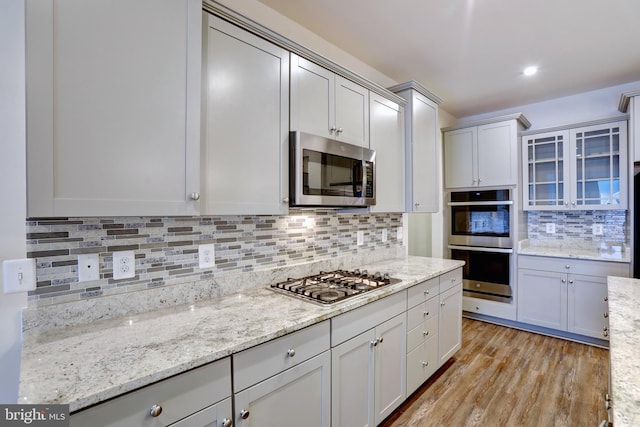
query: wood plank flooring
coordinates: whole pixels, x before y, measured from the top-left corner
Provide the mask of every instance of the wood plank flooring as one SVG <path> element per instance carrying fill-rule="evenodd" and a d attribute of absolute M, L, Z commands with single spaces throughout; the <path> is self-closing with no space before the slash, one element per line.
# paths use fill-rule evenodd
<path fill-rule="evenodd" d="M 560 426 L 577 427 L 596 426 L 607 417 L 604 401 L 608 380 L 608 350 L 464 318 L 462 348 L 412 396 L 381 425 L 385 427 L 417 426 L 421 427 L 442 426 L 447 427 L 470 426 Z"/>

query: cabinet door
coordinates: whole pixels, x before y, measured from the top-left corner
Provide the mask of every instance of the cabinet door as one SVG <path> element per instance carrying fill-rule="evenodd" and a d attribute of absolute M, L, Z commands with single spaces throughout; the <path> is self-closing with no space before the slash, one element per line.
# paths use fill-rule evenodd
<path fill-rule="evenodd" d="M 108 3 L 97 0 L 29 0 L 27 4 L 27 98 L 28 216 L 182 215 L 199 213 L 199 203 L 189 196 L 199 191 L 199 153 L 201 50 L 201 2 L 194 0 L 146 0 Z"/>
<path fill-rule="evenodd" d="M 604 334 L 604 328 L 606 325 L 606 319 L 604 316 L 607 311 L 607 281 L 605 277 L 574 275 L 568 275 L 568 325 L 567 330 L 570 332 L 602 339 L 609 339 Z"/>
<path fill-rule="evenodd" d="M 572 145 L 571 169 L 571 177 L 573 181 L 571 203 L 573 207 L 580 209 L 622 209 L 626 207 L 627 180 L 626 175 L 627 164 L 626 160 L 627 142 L 627 121 L 618 122 L 573 129 L 569 132 Z"/>
<path fill-rule="evenodd" d="M 406 314 L 404 313 L 391 319 L 376 327 L 375 332 L 378 343 L 375 347 L 375 424 L 377 425 L 389 415 L 404 401 L 406 394 L 405 376 L 406 372 Z"/>
<path fill-rule="evenodd" d="M 523 137 L 523 210 L 558 210 L 568 205 L 570 186 L 567 182 L 569 174 L 565 172 L 566 164 L 566 156 L 569 152 L 569 131 L 560 131 L 558 132 L 550 132 L 527 136 Z"/>
<path fill-rule="evenodd" d="M 404 108 L 393 102 L 375 93 L 370 93 L 370 148 L 376 151 L 376 157 L 380 160 L 376 162 L 376 205 L 371 207 L 371 212 L 404 212 Z"/>
<path fill-rule="evenodd" d="M 477 128 L 473 127 L 446 132 L 444 135 L 444 179 L 446 188 L 460 188 L 477 186 L 477 165 L 474 160 L 477 156 Z"/>
<path fill-rule="evenodd" d="M 478 185 L 483 186 L 516 185 L 518 181 L 517 132 L 515 121 L 508 121 L 478 126 L 477 131 L 477 151 Z"/>
<path fill-rule="evenodd" d="M 171 427 L 220 427 L 230 425 L 232 418 L 232 412 L 231 397 L 224 400 L 171 425 Z"/>
<path fill-rule="evenodd" d="M 527 323 L 560 330 L 566 330 L 567 322 L 567 275 L 563 273 L 524 269 L 518 269 L 518 303 L 517 318 L 519 322 Z"/>
<path fill-rule="evenodd" d="M 334 130 L 335 126 L 335 75 L 330 71 L 294 54 L 291 54 L 291 91 L 290 95 L 291 113 L 291 129 L 329 138 L 335 138 Z"/>
<path fill-rule="evenodd" d="M 331 388 L 331 354 L 329 350 L 317 356 L 268 379 L 235 395 L 235 426 L 242 427 L 249 426 L 253 427 L 290 426 L 299 425 L 302 421 L 305 426 L 314 427 L 330 427 L 331 405 L 330 398 Z"/>
<path fill-rule="evenodd" d="M 204 129 L 205 139 L 202 161 L 205 213 L 210 214 L 282 214 L 288 212 L 288 204 L 283 201 L 288 195 L 288 86 L 289 56 L 288 52 L 266 41 L 211 15 L 206 14 L 208 29 L 206 52 L 206 104 Z"/>
<path fill-rule="evenodd" d="M 439 366 L 442 366 L 454 353 L 460 349 L 462 342 L 462 288 L 460 284 L 440 294 L 439 327 L 439 331 L 438 335 L 439 341 Z"/>
<path fill-rule="evenodd" d="M 335 125 L 336 129 L 334 138 L 338 139 L 345 142 L 369 148 L 369 91 L 365 88 L 339 76 L 335 76 Z"/>
<path fill-rule="evenodd" d="M 373 405 L 374 389 L 374 367 L 373 350 L 376 338 L 375 331 L 372 329 L 357 336 L 331 349 L 332 357 L 332 391 L 331 395 L 332 401 L 332 427 L 374 427 L 374 409 Z"/>
<path fill-rule="evenodd" d="M 414 91 L 411 96 L 411 160 L 411 184 L 410 188 L 411 196 L 407 203 L 413 204 L 407 207 L 409 212 L 437 212 L 439 208 L 439 201 L 441 193 L 440 186 L 438 107 L 437 104 L 420 94 Z"/>

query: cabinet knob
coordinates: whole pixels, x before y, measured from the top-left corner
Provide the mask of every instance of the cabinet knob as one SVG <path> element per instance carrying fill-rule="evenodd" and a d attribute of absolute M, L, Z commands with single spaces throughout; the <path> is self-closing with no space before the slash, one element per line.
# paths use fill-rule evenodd
<path fill-rule="evenodd" d="M 429 316 L 430 311 L 429 313 L 429 311 L 425 311 L 424 313 L 423 311 L 423 315 L 426 317 Z"/>
<path fill-rule="evenodd" d="M 424 293 L 424 295 L 429 295 L 429 290 L 425 290 Z"/>
<path fill-rule="evenodd" d="M 565 267 L 566 269 L 570 269 L 572 267 L 568 264 L 566 264 Z"/>
<path fill-rule="evenodd" d="M 476 306 L 475 309 L 478 310 L 481 308 L 478 306 Z"/>
<path fill-rule="evenodd" d="M 289 349 L 287 352 L 287 356 L 292 358 L 293 357 L 294 357 L 296 353 L 295 349 Z"/>
<path fill-rule="evenodd" d="M 571 278 L 569 281 L 570 284 L 573 284 L 574 282 L 573 278 L 572 280 Z"/>
<path fill-rule="evenodd" d="M 163 409 L 161 406 L 162 405 L 154 404 L 150 409 L 150 411 L 149 412 L 152 417 L 157 417 L 161 414 Z"/>
<path fill-rule="evenodd" d="M 221 427 L 231 427 L 232 425 L 232 421 L 230 419 L 226 418 L 224 418 L 221 422 Z"/>
<path fill-rule="evenodd" d="M 445 306 L 445 301 L 443 301 L 439 304 L 443 307 Z"/>
<path fill-rule="evenodd" d="M 377 346 L 378 342 L 377 338 L 376 340 L 374 340 L 370 341 L 370 345 L 374 347 Z"/>
<path fill-rule="evenodd" d="M 339 134 L 343 132 L 343 129 L 341 128 L 339 128 L 335 131 Z"/>
<path fill-rule="evenodd" d="M 242 409 L 240 413 L 240 417 L 244 420 L 248 419 L 250 415 L 250 412 L 248 410 Z"/>
<path fill-rule="evenodd" d="M 609 333 L 608 335 L 608 331 L 604 331 L 603 334 L 604 337 L 608 337 Z"/>
<path fill-rule="evenodd" d="M 562 284 L 563 283 L 566 283 L 566 280 L 565 279 L 561 279 Z"/>
<path fill-rule="evenodd" d="M 287 197 L 286 197 L 282 199 L 282 202 L 285 203 L 289 203 L 289 200 L 291 200 Z"/>
<path fill-rule="evenodd" d="M 604 301 L 607 302 L 608 301 L 608 297 L 604 297 Z"/>
<path fill-rule="evenodd" d="M 604 312 L 603 316 L 605 317 L 603 318 L 608 318 L 608 312 Z"/>
<path fill-rule="evenodd" d="M 379 343 L 382 343 L 384 339 L 382 338 L 384 337 L 379 337 L 378 340 Z"/>
<path fill-rule="evenodd" d="M 200 194 L 198 192 L 194 192 L 190 194 L 190 198 L 195 201 L 199 200 L 200 198 Z"/>
<path fill-rule="evenodd" d="M 429 334 L 429 331 L 423 331 L 423 335 L 426 336 L 430 335 Z"/>
<path fill-rule="evenodd" d="M 423 362 L 425 361 L 421 362 L 423 367 L 427 367 L 428 366 L 428 362 Z"/>
<path fill-rule="evenodd" d="M 419 202 L 415 202 L 414 204 L 415 208 L 418 208 L 420 204 Z"/>
<path fill-rule="evenodd" d="M 336 130 L 337 130 L 335 126 L 333 128 L 332 126 L 329 130 L 331 134 L 332 133 L 336 132 Z"/>

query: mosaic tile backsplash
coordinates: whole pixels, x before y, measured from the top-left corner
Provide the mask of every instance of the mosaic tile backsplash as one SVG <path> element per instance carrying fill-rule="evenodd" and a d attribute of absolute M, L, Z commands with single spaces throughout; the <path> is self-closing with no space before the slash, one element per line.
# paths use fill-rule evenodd
<path fill-rule="evenodd" d="M 398 229 L 402 224 L 402 214 L 345 214 L 332 211 L 308 211 L 304 210 L 284 216 L 210 216 L 188 217 L 120 217 L 98 218 L 39 218 L 27 219 L 27 257 L 36 259 L 37 289 L 29 293 L 29 307 L 34 307 L 99 297 L 176 284 L 190 280 L 201 280 L 221 274 L 246 272 L 373 251 L 378 249 L 399 247 Z M 113 251 L 135 250 L 135 278 L 117 280 L 113 279 Z M 78 282 L 78 254 L 99 253 L 100 280 Z M 200 269 L 198 265 L 198 245 L 215 244 L 215 267 Z M 361 229 L 364 235 L 364 245 L 357 246 L 357 233 Z M 382 229 L 387 229 L 387 242 L 382 242 Z"/>
<path fill-rule="evenodd" d="M 626 243 L 629 232 L 627 221 L 627 214 L 625 210 L 600 210 L 596 211 L 575 211 L 571 212 L 557 211 L 528 211 L 528 238 L 539 243 L 547 243 L 552 244 L 561 241 L 579 241 L 587 244 L 591 241 L 595 247 L 601 242 L 614 243 Z M 603 235 L 599 236 L 593 235 L 593 224 L 603 224 Z M 546 233 L 546 223 L 556 223 L 556 232 L 552 234 Z"/>

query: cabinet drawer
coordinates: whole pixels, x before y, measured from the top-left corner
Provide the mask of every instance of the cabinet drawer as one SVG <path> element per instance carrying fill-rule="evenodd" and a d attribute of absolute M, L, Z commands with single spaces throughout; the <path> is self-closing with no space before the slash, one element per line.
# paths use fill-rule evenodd
<path fill-rule="evenodd" d="M 565 258 L 546 257 L 526 255 L 520 255 L 518 258 L 518 267 L 521 268 L 568 273 L 605 277 L 610 276 L 629 277 L 629 264 L 627 263 Z"/>
<path fill-rule="evenodd" d="M 438 347 L 437 339 L 429 339 L 416 348 L 407 355 L 407 368 L 406 373 L 407 395 L 412 393 L 438 369 Z"/>
<path fill-rule="evenodd" d="M 462 267 L 444 274 L 439 277 L 439 292 L 441 293 L 457 285 L 462 284 L 463 275 L 462 272 Z"/>
<path fill-rule="evenodd" d="M 407 324 L 407 329 L 410 330 L 422 323 L 422 322 L 435 316 L 437 316 L 438 310 L 438 298 L 433 298 L 413 308 L 408 311 Z"/>
<path fill-rule="evenodd" d="M 74 427 L 92 426 L 120 426 L 124 427 L 148 425 L 169 425 L 231 396 L 231 377 L 230 358 L 226 358 L 159 382 L 72 415 L 69 424 Z M 155 418 L 151 418 L 150 409 L 153 405 L 159 405 L 163 408 L 161 414 Z"/>
<path fill-rule="evenodd" d="M 436 336 L 438 332 L 438 317 L 436 316 L 422 323 L 409 331 L 407 335 L 407 352 L 409 352 L 424 341 Z"/>
<path fill-rule="evenodd" d="M 331 319 L 331 346 L 334 347 L 345 341 L 370 329 L 406 311 L 407 305 L 407 296 L 406 291 L 401 291 L 377 301 L 342 314 Z"/>
<path fill-rule="evenodd" d="M 408 307 L 410 308 L 415 306 L 421 303 L 438 295 L 439 291 L 439 278 L 438 277 L 422 282 L 408 289 Z"/>
<path fill-rule="evenodd" d="M 327 320 L 323 322 L 254 347 L 233 355 L 233 373 L 234 391 L 237 392 L 313 357 L 330 348 L 330 324 Z M 289 354 L 292 349 L 294 354 Z"/>

